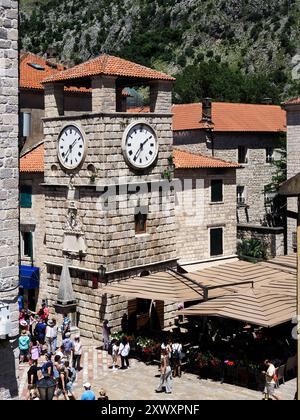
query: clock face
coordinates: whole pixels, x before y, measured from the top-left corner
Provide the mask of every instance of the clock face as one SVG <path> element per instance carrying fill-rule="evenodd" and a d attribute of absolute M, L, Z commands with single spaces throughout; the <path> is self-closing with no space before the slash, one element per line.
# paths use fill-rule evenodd
<path fill-rule="evenodd" d="M 58 157 L 61 163 L 65 168 L 70 170 L 78 167 L 82 163 L 85 153 L 85 141 L 84 137 L 79 128 L 73 125 L 65 126 L 58 139 Z"/>
<path fill-rule="evenodd" d="M 126 130 L 123 137 L 123 152 L 125 159 L 129 165 L 135 169 L 144 169 L 150 167 L 154 162 L 157 156 L 158 152 L 158 143 L 156 135 L 154 131 L 148 124 L 140 123 L 134 123 L 129 126 Z"/>

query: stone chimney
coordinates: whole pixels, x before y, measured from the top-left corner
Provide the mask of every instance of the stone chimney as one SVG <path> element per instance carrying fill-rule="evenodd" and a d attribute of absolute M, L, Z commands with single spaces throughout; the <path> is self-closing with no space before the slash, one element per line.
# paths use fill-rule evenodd
<path fill-rule="evenodd" d="M 210 123 L 212 123 L 212 102 L 211 98 L 203 98 L 202 103 L 202 115 L 201 122 Z"/>

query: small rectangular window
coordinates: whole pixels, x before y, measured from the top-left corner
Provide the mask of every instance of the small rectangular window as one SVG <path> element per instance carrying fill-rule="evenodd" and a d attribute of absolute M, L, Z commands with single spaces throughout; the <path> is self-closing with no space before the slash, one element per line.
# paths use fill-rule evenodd
<path fill-rule="evenodd" d="M 27 112 L 21 112 L 20 128 L 20 132 L 21 132 L 23 137 L 29 137 L 31 134 L 31 113 Z"/>
<path fill-rule="evenodd" d="M 248 163 L 248 149 L 244 146 L 238 146 L 238 163 Z"/>
<path fill-rule="evenodd" d="M 238 205 L 242 205 L 245 204 L 245 187 L 243 186 L 237 186 L 237 203 Z"/>
<path fill-rule="evenodd" d="M 210 230 L 210 254 L 211 256 L 215 256 L 222 255 L 223 253 L 223 228 L 214 228 Z"/>
<path fill-rule="evenodd" d="M 32 186 L 24 185 L 20 187 L 20 207 L 23 208 L 31 208 L 32 206 Z"/>
<path fill-rule="evenodd" d="M 222 202 L 223 200 L 223 180 L 212 180 L 211 183 L 211 202 Z"/>
<path fill-rule="evenodd" d="M 33 243 L 32 232 L 24 232 L 22 233 L 23 239 L 23 256 L 33 258 Z"/>
<path fill-rule="evenodd" d="M 142 234 L 146 233 L 147 227 L 147 215 L 140 212 L 135 215 L 135 234 Z"/>
<path fill-rule="evenodd" d="M 267 147 L 266 150 L 266 163 L 272 163 L 274 160 L 274 149 L 271 147 Z"/>

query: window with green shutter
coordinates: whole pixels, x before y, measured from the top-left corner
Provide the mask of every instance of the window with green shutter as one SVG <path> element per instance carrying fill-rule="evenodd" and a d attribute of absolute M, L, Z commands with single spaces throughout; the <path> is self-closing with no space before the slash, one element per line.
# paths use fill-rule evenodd
<path fill-rule="evenodd" d="M 222 202 L 223 200 L 223 181 L 221 180 L 212 180 L 211 183 L 211 202 Z"/>
<path fill-rule="evenodd" d="M 213 256 L 222 255 L 223 253 L 223 228 L 214 228 L 210 230 L 210 255 Z"/>
<path fill-rule="evenodd" d="M 33 187 L 24 185 L 20 187 L 20 207 L 23 208 L 31 208 L 32 206 L 32 188 Z"/>

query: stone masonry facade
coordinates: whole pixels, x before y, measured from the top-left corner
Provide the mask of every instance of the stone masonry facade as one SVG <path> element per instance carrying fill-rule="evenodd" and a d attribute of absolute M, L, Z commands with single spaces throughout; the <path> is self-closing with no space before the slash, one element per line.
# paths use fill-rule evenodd
<path fill-rule="evenodd" d="M 236 191 L 236 170 L 208 169 L 177 169 L 174 176 L 179 179 L 183 185 L 185 180 L 192 180 L 191 184 L 177 194 L 176 207 L 176 231 L 177 237 L 176 241 L 177 249 L 177 254 L 181 263 L 194 261 L 207 260 L 211 258 L 210 251 L 210 229 L 219 227 L 223 229 L 223 256 L 232 256 L 236 254 L 236 203 L 235 199 Z M 223 180 L 223 198 L 222 202 L 211 202 L 211 180 Z"/>
<path fill-rule="evenodd" d="M 242 165 L 242 169 L 237 170 L 236 186 L 245 186 L 245 198 L 247 207 L 242 207 L 238 209 L 238 223 L 243 223 L 260 224 L 264 217 L 265 213 L 264 190 L 264 186 L 270 183 L 275 169 L 271 163 L 266 163 L 266 147 L 274 147 L 276 157 L 276 149 L 279 145 L 279 135 L 276 133 L 236 133 L 232 132 L 226 133 L 217 132 L 213 133 L 213 143 L 212 140 L 212 135 L 208 135 L 204 130 L 189 130 L 182 132 L 174 132 L 174 145 L 193 153 L 200 153 L 206 155 L 212 155 L 217 158 L 232 162 L 238 162 L 238 146 L 245 146 L 248 150 L 248 163 Z"/>
<path fill-rule="evenodd" d="M 32 265 L 40 269 L 40 284 L 39 293 L 36 298 L 40 304 L 43 299 L 47 298 L 46 287 L 46 269 L 44 262 L 46 257 L 45 240 L 45 202 L 44 187 L 41 185 L 44 180 L 44 173 L 26 173 L 24 172 L 20 174 L 20 186 L 32 186 L 32 208 L 20 208 L 20 229 L 21 243 L 20 247 L 21 255 L 21 265 Z M 22 236 L 24 232 L 32 232 L 33 259 L 27 256 L 24 256 L 22 240 Z"/>
<path fill-rule="evenodd" d="M 11 333 L 7 340 L 0 339 L 0 400 L 18 397 L 18 341 L 18 306 L 17 302 L 18 294 L 18 252 L 19 244 L 18 221 L 18 1 L 0 0 L 0 141 L 1 145 L 0 152 L 0 302 L 9 305 L 12 324 Z"/>
<path fill-rule="evenodd" d="M 70 109 L 65 112 L 63 86 L 60 84 L 45 86 L 44 144 L 45 148 L 45 216 L 47 259 L 47 289 L 50 305 L 55 302 L 64 254 L 67 255 L 73 286 L 77 301 L 78 325 L 83 336 L 100 339 L 102 330 L 101 326 L 104 319 L 108 319 L 114 329 L 120 329 L 122 316 L 128 311 L 128 298 L 102 294 L 101 286 L 93 290 L 93 279 L 97 278 L 98 269 L 101 264 L 105 265 L 107 281 L 111 282 L 137 276 L 146 270 L 150 273 L 164 270 L 169 266 L 176 267 L 175 220 L 175 196 L 173 190 L 160 190 L 160 186 L 168 183 L 161 178 L 164 170 L 169 167 L 169 158 L 172 153 L 173 138 L 172 133 L 171 97 L 170 88 L 167 83 L 152 83 L 152 113 L 148 114 L 116 112 L 116 91 L 114 78 L 92 78 L 92 112 L 79 114 L 74 103 L 74 114 Z M 159 143 L 159 154 L 155 165 L 141 173 L 134 172 L 125 162 L 121 147 L 124 130 L 132 122 L 150 124 L 156 133 Z M 63 127 L 71 124 L 77 125 L 83 131 L 88 146 L 87 153 L 81 166 L 75 171 L 65 171 L 58 162 L 57 153 L 57 139 Z M 78 235 L 85 239 L 86 251 L 83 255 L 74 255 L 64 248 L 68 209 L 71 204 L 76 206 L 78 223 L 82 232 Z M 145 234 L 135 234 L 135 215 L 138 209 L 147 209 L 147 229 Z M 169 324 L 177 305 L 164 305 L 164 326 Z M 165 198 L 163 209 L 159 206 Z"/>
<path fill-rule="evenodd" d="M 300 104 L 293 104 L 284 106 L 287 111 L 287 180 L 294 176 L 300 172 Z M 297 229 L 297 219 L 295 218 L 288 217 L 287 222 L 287 240 L 288 252 L 291 253 L 295 251 L 295 247 L 293 247 L 293 235 Z M 297 213 L 298 209 L 297 198 L 288 198 L 288 211 Z"/>

